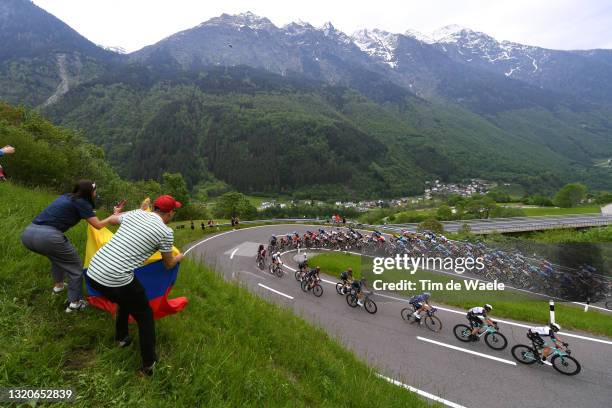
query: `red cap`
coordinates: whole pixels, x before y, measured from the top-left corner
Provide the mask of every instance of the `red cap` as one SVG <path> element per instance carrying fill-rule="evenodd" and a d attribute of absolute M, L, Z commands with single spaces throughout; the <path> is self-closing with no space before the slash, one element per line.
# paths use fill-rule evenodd
<path fill-rule="evenodd" d="M 170 195 L 162 195 L 157 198 L 154 202 L 154 207 L 159 208 L 163 212 L 169 212 L 175 209 L 182 207 L 182 203 L 176 200 Z"/>

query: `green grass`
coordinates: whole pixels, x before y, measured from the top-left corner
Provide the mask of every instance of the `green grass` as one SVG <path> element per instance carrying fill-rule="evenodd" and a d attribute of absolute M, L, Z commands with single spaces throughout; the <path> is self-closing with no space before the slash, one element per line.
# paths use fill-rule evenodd
<path fill-rule="evenodd" d="M 503 291 L 450 291 L 446 290 L 438 291 L 431 290 L 434 304 L 441 303 L 465 309 L 487 303 L 494 305 L 494 316 L 503 317 L 540 324 L 547 323 L 549 316 L 548 300 L 536 297 L 517 291 L 508 289 Z M 420 270 L 413 275 L 405 271 L 390 270 L 376 276 L 371 273 L 370 258 L 348 254 L 328 252 L 314 256 L 308 261 L 312 265 L 319 265 L 323 272 L 333 276 L 337 276 L 348 267 L 352 267 L 355 276 L 360 278 L 362 270 L 367 271 L 366 276 L 371 286 L 373 276 L 386 282 L 397 282 L 402 279 L 414 281 L 417 285 L 417 291 L 397 291 L 403 295 L 409 296 L 426 291 L 420 288 L 419 280 L 428 280 L 445 284 L 450 281 L 463 282 L 462 278 Z M 581 308 L 557 303 L 556 308 L 556 320 L 567 329 L 576 329 L 603 335 L 612 336 L 612 320 L 609 314 L 598 312 L 591 308 L 586 314 Z"/>
<path fill-rule="evenodd" d="M 52 296 L 48 260 L 27 251 L 19 242 L 20 233 L 36 214 L 54 198 L 52 194 L 0 183 L 1 206 L 0 249 L 2 264 L 0 275 L 0 328 L 3 337 L 0 352 L 0 386 L 74 387 L 78 400 L 65 406 L 91 407 L 114 406 L 170 407 L 179 406 L 347 406 L 347 390 L 360 390 L 350 405 L 369 406 L 426 407 L 426 403 L 414 394 L 379 379 L 373 371 L 320 329 L 315 328 L 289 311 L 269 304 L 237 285 L 228 283 L 213 271 L 188 261 L 184 261 L 172 296 L 187 296 L 190 304 L 180 314 L 159 320 L 156 328 L 160 361 L 154 377 L 143 380 L 134 374 L 140 362 L 137 344 L 125 350 L 113 347 L 114 323 L 109 315 L 94 308 L 76 316 L 63 313 L 63 296 Z M 82 222 L 67 235 L 82 253 L 85 243 L 85 226 Z M 191 239 L 197 233 L 188 229 L 176 234 L 178 243 Z"/>
<path fill-rule="evenodd" d="M 534 216 L 557 215 L 586 214 L 597 213 L 601 213 L 601 208 L 597 205 L 591 205 L 587 206 L 583 206 L 571 208 L 546 207 L 526 208 L 522 208 L 526 216 Z"/>

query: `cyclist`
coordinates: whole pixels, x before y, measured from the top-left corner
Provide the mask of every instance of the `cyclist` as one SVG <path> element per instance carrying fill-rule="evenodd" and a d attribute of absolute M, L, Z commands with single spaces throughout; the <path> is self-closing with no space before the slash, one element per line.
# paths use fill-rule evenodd
<path fill-rule="evenodd" d="M 263 244 L 260 244 L 257 253 L 257 260 L 258 262 L 264 259 L 265 259 L 266 253 L 266 251 Z"/>
<path fill-rule="evenodd" d="M 366 280 L 367 279 L 363 278 L 359 280 L 353 280 L 351 284 L 352 289 L 354 289 L 357 295 L 357 302 L 359 306 L 363 306 L 363 289 L 367 289 L 366 284 Z"/>
<path fill-rule="evenodd" d="M 340 279 L 342 280 L 343 286 L 343 293 L 346 293 L 346 289 L 352 284 L 353 278 L 353 273 L 352 268 L 348 268 L 345 272 L 344 270 L 340 275 Z"/>
<path fill-rule="evenodd" d="M 308 260 L 306 255 L 305 254 L 303 260 L 298 263 L 298 268 L 300 272 L 304 272 L 307 269 L 308 265 Z"/>
<path fill-rule="evenodd" d="M 281 256 L 280 252 L 276 251 L 278 252 L 274 252 L 271 257 L 272 261 L 272 264 L 276 266 L 277 265 L 282 265 Z"/>
<path fill-rule="evenodd" d="M 416 322 L 420 322 L 421 318 L 420 315 L 421 313 L 431 309 L 431 305 L 429 304 L 429 300 L 431 296 L 430 292 L 425 292 L 421 294 L 413 297 L 409 301 L 415 310 L 413 314 Z"/>
<path fill-rule="evenodd" d="M 490 319 L 488 317 L 487 313 L 493 310 L 491 304 L 485 304 L 484 307 L 474 307 L 468 310 L 467 317 L 468 321 L 470 322 L 470 326 L 472 330 L 470 337 L 473 341 L 479 340 L 477 334 L 481 333 L 481 327 L 483 323 L 493 326 L 494 322 Z"/>
<path fill-rule="evenodd" d="M 540 363 L 544 362 L 552 352 L 551 344 L 559 348 L 567 346 L 567 343 L 562 342 L 557 333 L 561 330 L 561 326 L 556 323 L 550 323 L 549 326 L 533 327 L 527 330 L 527 338 L 531 340 L 534 347 L 541 355 L 541 359 Z M 545 337 L 550 339 L 550 343 L 547 344 Z"/>
<path fill-rule="evenodd" d="M 276 247 L 277 243 L 277 239 L 276 235 L 272 235 L 272 237 L 270 239 L 270 246 L 272 247 Z"/>
<path fill-rule="evenodd" d="M 316 268 L 312 269 L 307 273 L 306 272 L 305 278 L 309 283 L 308 288 L 312 290 L 315 284 L 320 278 L 319 279 L 320 268 L 318 265 Z"/>

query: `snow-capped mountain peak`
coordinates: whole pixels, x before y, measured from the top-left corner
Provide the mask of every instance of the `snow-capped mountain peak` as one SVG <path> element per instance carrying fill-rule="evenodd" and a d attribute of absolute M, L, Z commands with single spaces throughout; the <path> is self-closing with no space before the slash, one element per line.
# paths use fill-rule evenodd
<path fill-rule="evenodd" d="M 456 24 L 452 24 L 440 28 L 431 33 L 429 37 L 435 42 L 455 42 L 462 32 L 474 32 L 470 29 Z"/>
<path fill-rule="evenodd" d="M 393 68 L 397 67 L 397 61 L 396 52 L 399 36 L 398 34 L 394 34 L 389 32 L 377 29 L 363 29 L 355 32 L 351 37 L 354 43 L 364 52 L 371 56 L 381 60 Z"/>
<path fill-rule="evenodd" d="M 429 44 L 431 44 L 435 42 L 432 36 L 422 33 L 416 30 L 410 29 L 403 34 L 409 37 L 410 37 L 422 42 Z"/>
<path fill-rule="evenodd" d="M 239 28 L 248 27 L 255 30 L 273 29 L 277 27 L 267 18 L 259 16 L 249 11 L 235 15 L 223 14 L 219 17 L 214 18 L 203 23 L 199 26 L 214 25 L 227 25 Z"/>
<path fill-rule="evenodd" d="M 328 36 L 331 34 L 336 32 L 336 30 L 332 23 L 328 21 L 329 22 L 324 23 L 321 29 L 324 33 L 327 37 Z"/>

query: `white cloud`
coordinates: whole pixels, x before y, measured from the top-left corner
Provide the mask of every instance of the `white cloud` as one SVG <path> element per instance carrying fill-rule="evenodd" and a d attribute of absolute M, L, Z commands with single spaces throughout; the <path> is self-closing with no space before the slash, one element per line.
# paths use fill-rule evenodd
<path fill-rule="evenodd" d="M 172 2 L 156 0 L 33 0 L 36 4 L 58 17 L 95 43 L 111 46 L 120 46 L 131 51 L 156 42 L 174 33 L 191 27 L 223 13 L 235 14 L 249 10 L 259 15 L 268 17 L 278 26 L 301 19 L 317 26 L 329 20 L 339 29 L 349 33 L 361 28 L 378 28 L 394 32 L 404 32 L 411 28 L 427 33 L 447 24 L 457 24 L 488 33 L 495 38 L 559 49 L 610 48 L 612 35 L 612 2 L 605 0 L 593 0 L 582 2 L 570 0 L 522 0 L 504 1 L 482 0 L 407 0 L 349 1 L 312 0 L 301 2 L 262 0 L 226 0 L 221 3 L 197 0 L 176 0 Z"/>

